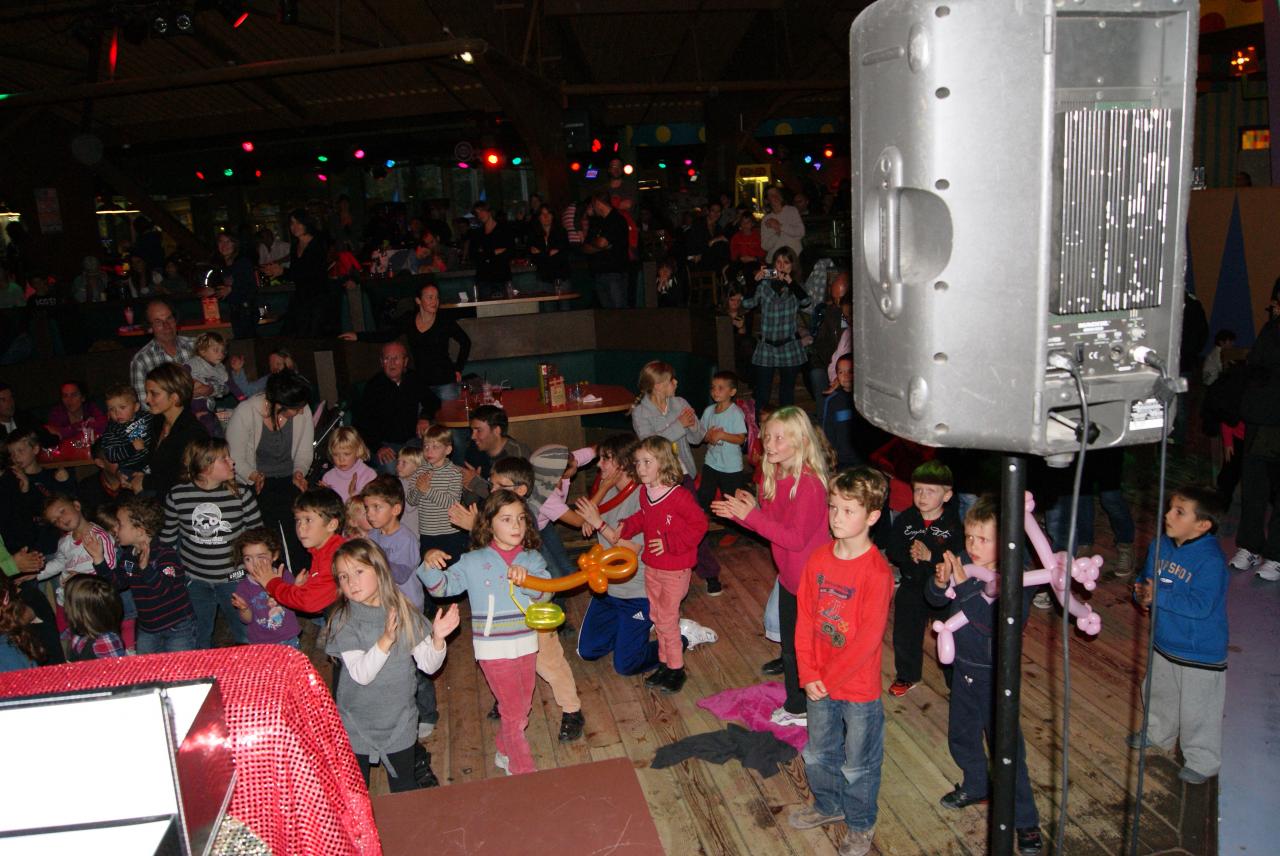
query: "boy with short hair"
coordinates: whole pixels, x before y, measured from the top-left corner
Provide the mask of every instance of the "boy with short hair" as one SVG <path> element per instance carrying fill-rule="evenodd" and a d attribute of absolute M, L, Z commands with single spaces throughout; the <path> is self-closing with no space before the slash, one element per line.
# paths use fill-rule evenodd
<path fill-rule="evenodd" d="M 853 380 L 853 359 L 850 353 L 838 355 L 835 362 L 835 383 L 821 403 L 820 424 L 827 439 L 836 453 L 838 468 L 842 469 L 853 466 L 862 466 L 865 462 L 857 449 L 855 438 L 855 426 L 860 417 L 855 408 L 852 394 Z"/>
<path fill-rule="evenodd" d="M 911 473 L 913 506 L 899 514 L 886 529 L 883 546 L 887 560 L 899 570 L 900 586 L 895 596 L 893 642 L 896 678 L 888 690 L 892 696 L 902 697 L 922 679 L 923 640 L 931 610 L 925 598 L 925 588 L 946 552 L 960 553 L 963 548 L 962 526 L 954 509 L 949 504 L 952 497 L 953 477 L 950 468 L 936 459 L 922 464 Z"/>
<path fill-rule="evenodd" d="M 802 755 L 815 804 L 793 812 L 788 821 L 793 828 L 808 829 L 844 820 L 848 830 L 837 852 L 843 856 L 864 856 L 872 847 L 883 756 L 884 713 L 881 698 L 880 666 L 882 641 L 894 581 L 888 563 L 871 541 L 870 528 L 878 520 L 888 484 L 883 474 L 866 467 L 841 472 L 830 484 L 828 518 L 834 542 L 815 551 L 806 563 L 797 594 L 796 655 L 799 678 L 807 696 L 808 741 Z"/>
<path fill-rule="evenodd" d="M 308 489 L 296 498 L 293 505 L 296 535 L 311 557 L 310 568 L 301 584 L 285 583 L 280 568 L 263 568 L 255 567 L 247 569 L 256 582 L 267 590 L 268 594 L 282 605 L 299 612 L 317 614 L 322 612 L 336 601 L 338 591 L 332 572 L 333 556 L 345 540 L 341 534 L 345 519 L 344 501 L 337 493 L 326 487 Z"/>
<path fill-rule="evenodd" d="M 697 490 L 698 503 L 707 510 L 718 492 L 728 498 L 749 485 L 742 447 L 748 437 L 748 428 L 744 412 L 734 401 L 738 391 L 739 379 L 733 371 L 720 371 L 713 375 L 710 388 L 711 403 L 705 409 L 700 420 L 705 433 L 703 441 L 706 445 L 706 453 Z M 722 595 L 722 584 L 718 575 L 706 578 L 707 594 L 713 597 Z"/>
<path fill-rule="evenodd" d="M 418 508 L 417 530 L 419 534 L 418 550 L 439 549 L 456 557 L 466 548 L 466 535 L 449 521 L 449 508 L 461 499 L 462 487 L 462 472 L 449 458 L 452 451 L 452 432 L 448 427 L 436 424 L 428 427 L 423 436 L 422 466 L 411 476 L 406 494 L 407 501 Z"/>
<path fill-rule="evenodd" d="M 136 391 L 130 384 L 118 384 L 107 389 L 105 395 L 109 420 L 108 425 L 100 440 L 103 455 L 106 460 L 118 466 L 121 476 L 127 481 L 134 473 L 142 471 L 146 461 L 152 433 L 152 417 L 150 413 L 142 412 Z"/>
<path fill-rule="evenodd" d="M 1159 580 L 1154 656 L 1151 662 L 1151 690 L 1146 737 L 1147 745 L 1170 750 L 1177 741 L 1185 761 L 1178 778 L 1192 784 L 1201 784 L 1219 773 L 1221 765 L 1221 740 L 1226 681 L 1228 630 L 1226 595 L 1229 577 L 1225 557 L 1214 533 L 1223 512 L 1217 492 L 1208 487 L 1190 486 L 1172 491 L 1160 543 L 1160 568 L 1154 569 L 1154 544 L 1134 587 L 1134 599 L 1145 608 L 1153 602 L 1153 580 Z M 1128 742 L 1134 748 L 1141 746 L 1142 733 L 1130 735 Z"/>
<path fill-rule="evenodd" d="M 944 808 L 957 809 L 989 801 L 988 761 L 982 740 L 994 729 L 993 639 L 996 613 L 994 603 L 984 598 L 984 581 L 964 573 L 964 561 L 955 553 L 947 550 L 925 592 L 929 603 L 937 607 L 948 606 L 948 616 L 962 611 L 970 621 L 954 633 L 955 654 L 948 727 L 948 742 L 952 757 L 963 773 L 963 781 L 939 801 Z M 1043 850 L 1038 814 L 1027 773 L 1025 746 L 1020 724 L 1016 736 L 1014 819 L 1019 856 L 1035 856 Z M 997 501 L 983 496 L 969 509 L 964 520 L 965 546 L 969 563 L 996 571 L 999 551 Z M 954 582 L 954 601 L 945 596 L 950 582 Z"/>

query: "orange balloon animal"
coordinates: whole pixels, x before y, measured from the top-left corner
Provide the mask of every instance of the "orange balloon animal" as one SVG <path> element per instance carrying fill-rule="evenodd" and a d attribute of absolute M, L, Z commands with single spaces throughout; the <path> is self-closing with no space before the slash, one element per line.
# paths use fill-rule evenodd
<path fill-rule="evenodd" d="M 631 577 L 637 569 L 637 554 L 631 549 L 621 545 L 606 549 L 597 543 L 578 558 L 579 571 L 557 579 L 550 579 L 528 576 L 520 586 L 527 589 L 544 592 L 560 592 L 575 588 L 585 582 L 596 593 L 605 593 L 610 582 L 621 582 Z"/>

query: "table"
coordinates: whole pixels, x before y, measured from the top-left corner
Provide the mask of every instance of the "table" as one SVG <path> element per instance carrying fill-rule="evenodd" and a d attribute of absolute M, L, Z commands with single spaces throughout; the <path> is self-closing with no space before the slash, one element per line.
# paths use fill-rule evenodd
<path fill-rule="evenodd" d="M 510 425 L 509 435 L 518 439 L 531 451 L 542 445 L 553 443 L 563 444 L 572 449 L 586 445 L 581 416 L 629 411 L 634 402 L 635 394 L 625 387 L 594 384 L 587 384 L 587 394 L 599 397 L 601 401 L 594 403 L 571 403 L 554 408 L 539 401 L 537 388 L 522 388 L 506 390 L 503 394 L 501 405 L 507 414 Z M 445 402 L 437 414 L 436 421 L 450 428 L 468 428 L 469 418 L 464 399 Z"/>
<path fill-rule="evenodd" d="M 514 315 L 537 314 L 541 308 L 540 304 L 577 299 L 580 295 L 574 292 L 559 294 L 548 294 L 508 299 L 473 301 L 462 301 L 440 305 L 442 309 L 474 309 L 477 317 L 497 317 Z"/>
<path fill-rule="evenodd" d="M 250 645 L 212 650 L 140 656 L 66 664 L 0 674 L 0 698 L 29 696 L 71 690 L 214 677 L 222 693 L 237 777 L 227 814 L 276 854 L 324 854 L 330 856 L 379 856 L 381 851 L 368 794 L 334 702 L 325 683 L 304 654 L 282 645 Z M 119 781 L 105 784 L 115 787 L 129 787 L 128 771 L 121 771 Z"/>

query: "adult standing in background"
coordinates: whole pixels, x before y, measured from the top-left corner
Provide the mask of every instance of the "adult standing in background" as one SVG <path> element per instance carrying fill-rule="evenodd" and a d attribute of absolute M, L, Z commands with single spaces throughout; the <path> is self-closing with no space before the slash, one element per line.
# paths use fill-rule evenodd
<path fill-rule="evenodd" d="M 592 215 L 582 250 L 588 257 L 589 268 L 593 276 L 598 304 L 603 308 L 626 308 L 626 273 L 628 261 L 628 229 L 626 220 L 613 206 L 608 191 L 599 191 L 592 196 Z"/>
<path fill-rule="evenodd" d="M 387 473 L 394 473 L 398 451 L 421 434 L 439 408 L 439 399 L 425 382 L 421 374 L 408 366 L 408 350 L 402 342 L 392 341 L 383 346 L 381 354 L 382 370 L 368 381 L 356 412 L 355 426 L 377 459 L 369 464 Z"/>
<path fill-rule="evenodd" d="M 273 231 L 269 228 L 264 228 L 259 231 L 257 248 L 258 258 L 258 265 L 264 267 L 272 263 L 280 263 L 284 268 L 288 266 L 291 249 L 289 243 L 276 237 Z"/>
<path fill-rule="evenodd" d="M 1269 319 L 1260 331 L 1247 359 L 1250 380 L 1241 404 L 1241 415 L 1245 424 L 1242 470 L 1242 510 L 1236 541 L 1239 549 L 1229 564 L 1237 570 L 1255 569 L 1257 576 L 1267 581 L 1280 581 L 1280 493 L 1280 279 L 1276 280 L 1267 309 Z"/>
<path fill-rule="evenodd" d="M 798 259 L 801 254 L 806 229 L 801 216 L 794 206 L 786 204 L 782 188 L 777 186 L 770 186 L 765 193 L 766 208 L 761 225 L 761 245 L 771 263 L 777 250 L 783 247 L 789 247 Z"/>
<path fill-rule="evenodd" d="M 569 253 L 570 245 L 568 234 L 550 207 L 544 205 L 538 210 L 528 238 L 529 252 L 536 268 L 538 283 L 547 290 L 559 294 L 569 291 L 571 273 Z M 562 308 L 569 308 L 566 303 Z"/>
<path fill-rule="evenodd" d="M 328 264 L 327 246 L 313 218 L 303 209 L 296 209 L 289 214 L 289 229 L 294 241 L 289 268 L 285 268 L 279 263 L 269 263 L 262 268 L 269 277 L 291 279 L 295 290 L 290 300 L 284 324 L 285 333 L 305 337 L 317 337 L 338 325 L 338 307 L 327 276 Z"/>
<path fill-rule="evenodd" d="M 228 303 L 233 339 L 256 338 L 258 328 L 257 281 L 253 263 L 243 251 L 240 242 L 233 234 L 225 231 L 219 233 L 216 239 L 216 250 L 209 284 L 218 299 Z"/>
<path fill-rule="evenodd" d="M 483 201 L 474 204 L 473 210 L 478 226 L 471 237 L 475 271 L 477 293 L 480 300 L 501 299 L 508 297 L 507 292 L 511 282 L 510 258 L 513 239 L 509 227 L 496 219 L 488 203 Z"/>

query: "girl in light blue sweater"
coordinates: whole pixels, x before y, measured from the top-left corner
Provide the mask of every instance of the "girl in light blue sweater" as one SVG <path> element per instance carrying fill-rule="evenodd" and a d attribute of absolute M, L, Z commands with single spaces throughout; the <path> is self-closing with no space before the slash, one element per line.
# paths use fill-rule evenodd
<path fill-rule="evenodd" d="M 451 556 L 440 550 L 428 550 L 417 573 L 431 597 L 444 598 L 466 592 L 470 600 L 474 653 L 497 701 L 501 720 L 494 765 L 512 775 L 536 770 L 525 734 L 532 702 L 538 647 L 538 633 L 527 625 L 517 597 L 510 584 L 521 585 L 527 576 L 551 577 L 539 551 L 540 539 L 524 500 L 513 491 L 502 489 L 489 494 L 472 530 L 472 549 L 445 571 Z M 528 593 L 529 602 L 550 599 L 550 593 Z"/>

